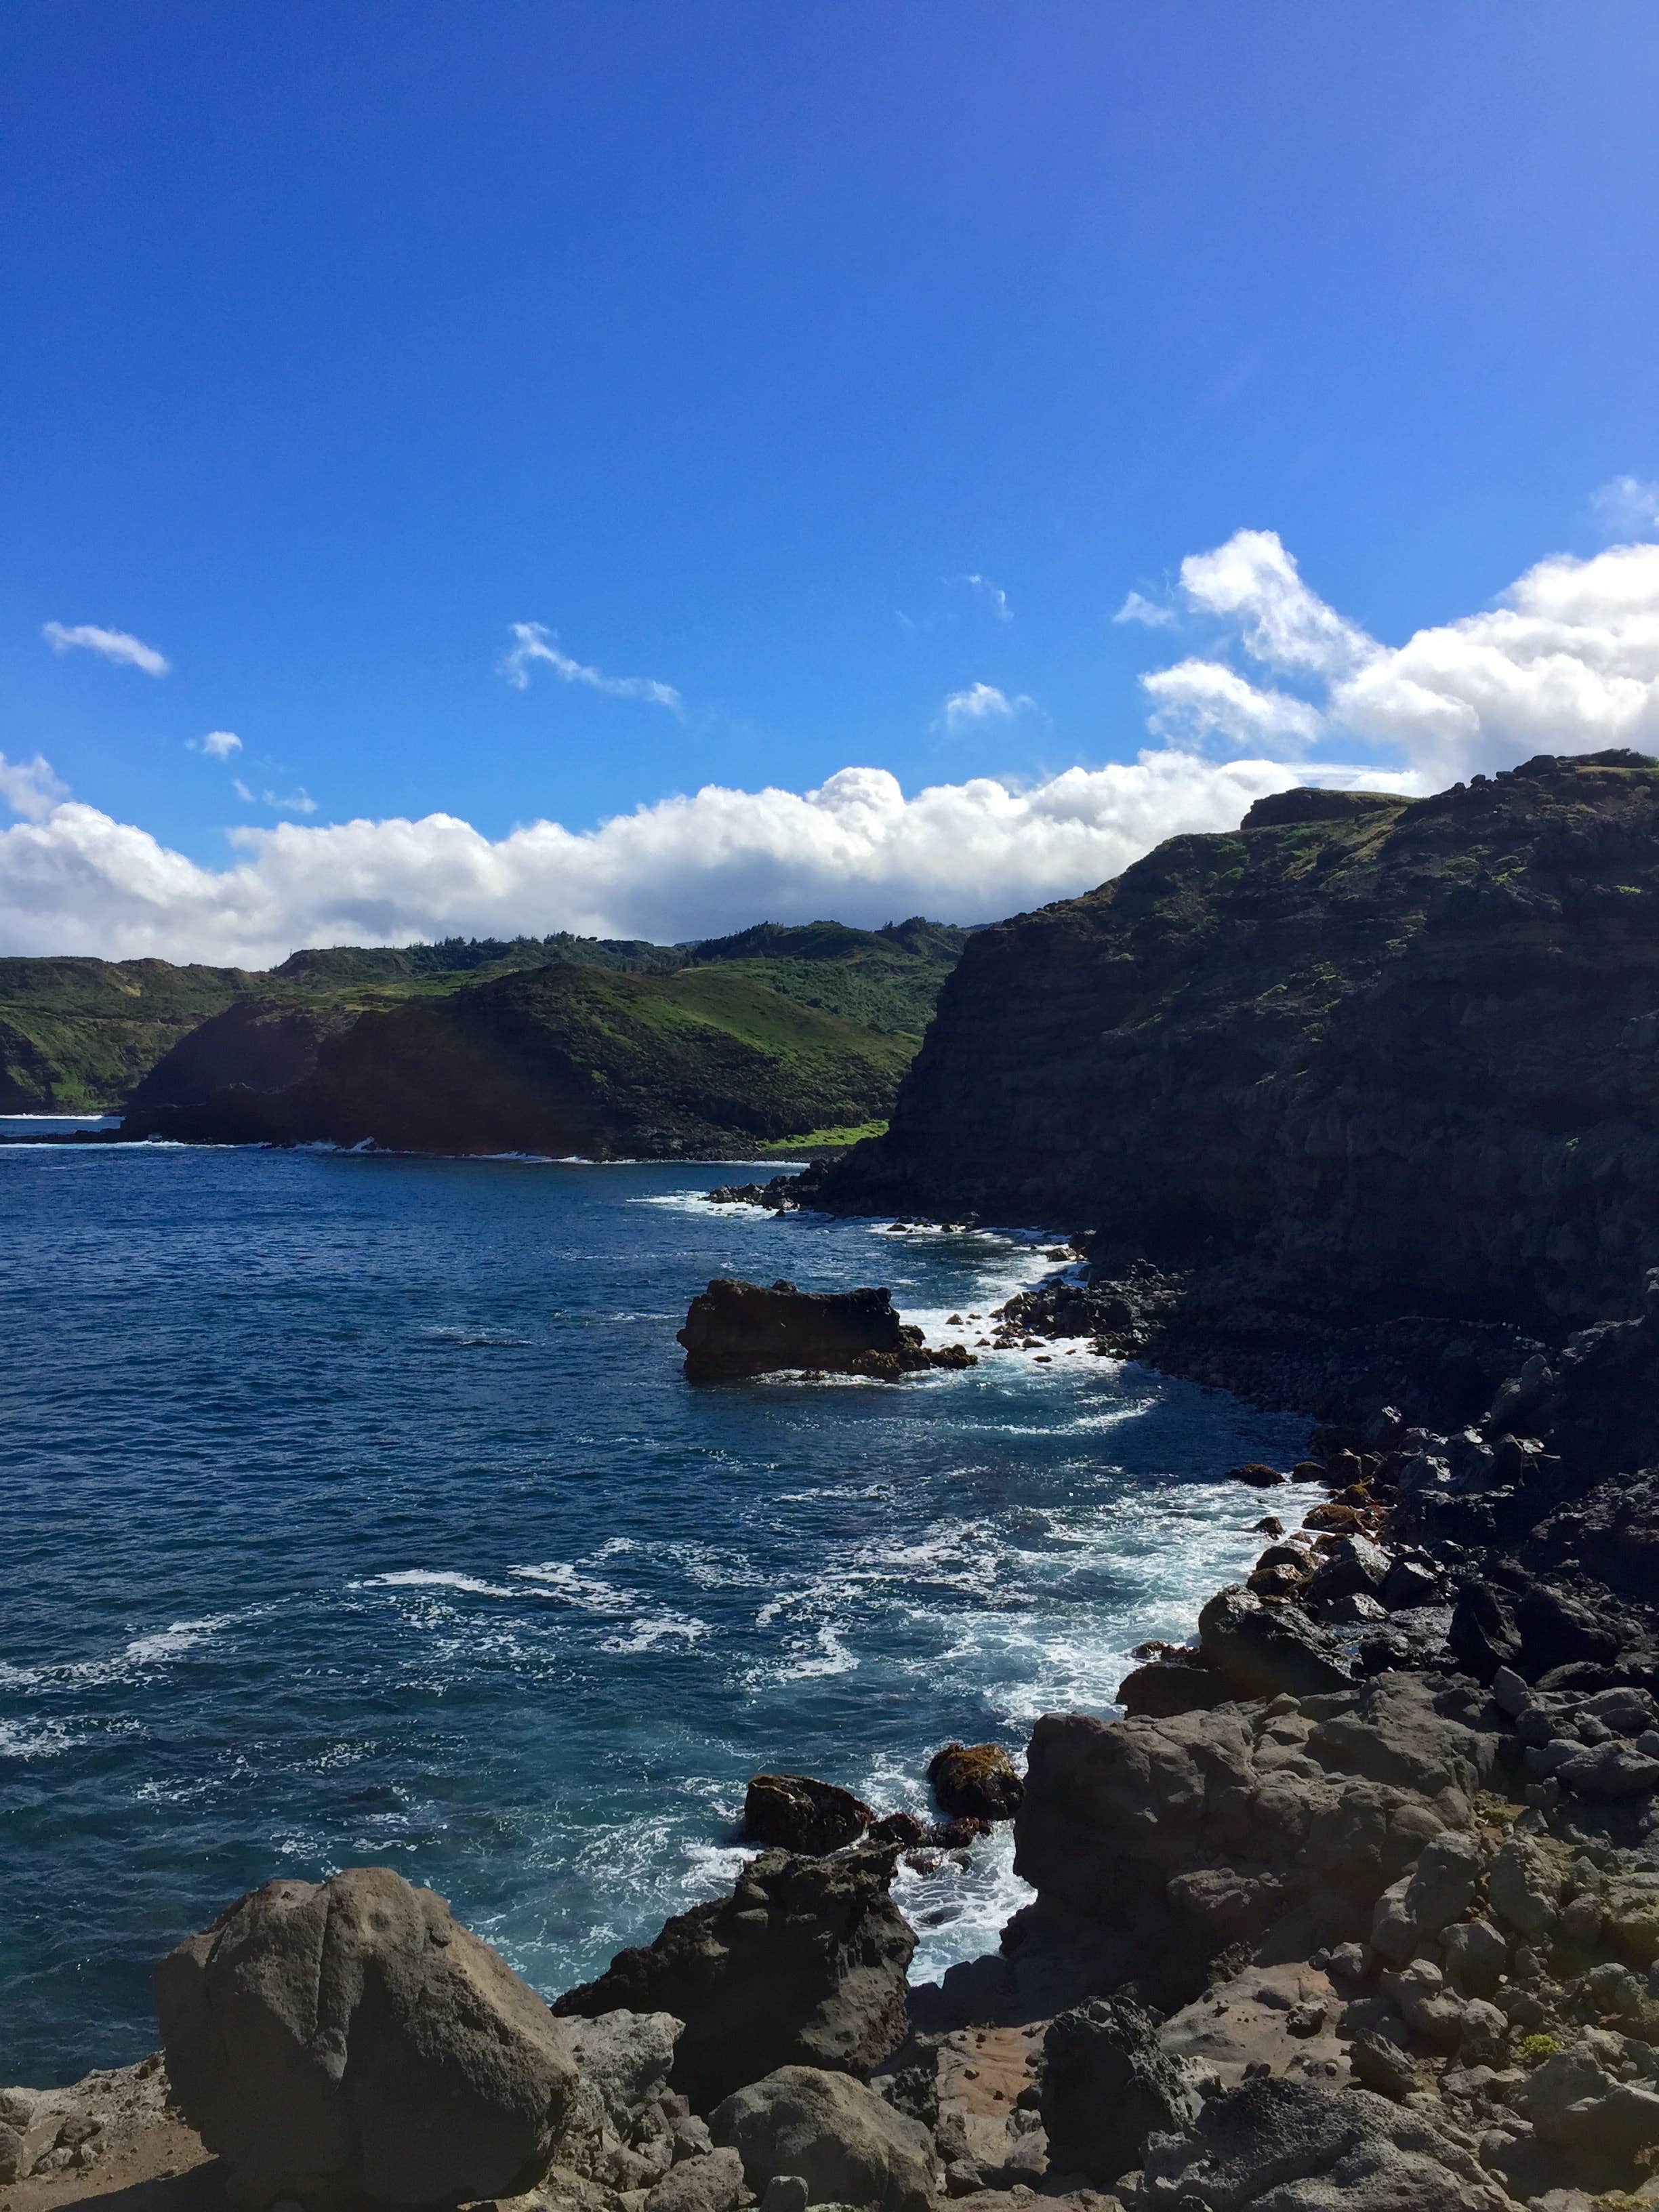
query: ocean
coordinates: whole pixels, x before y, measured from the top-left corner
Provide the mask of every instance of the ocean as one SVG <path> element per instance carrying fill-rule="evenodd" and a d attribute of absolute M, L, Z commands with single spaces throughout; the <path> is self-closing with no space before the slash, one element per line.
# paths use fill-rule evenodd
<path fill-rule="evenodd" d="M 6 1558 L 0 1618 L 0 2081 L 52 2085 L 155 2046 L 146 1973 L 161 1953 L 262 1880 L 377 1863 L 435 1887 L 538 1989 L 555 1994 L 732 1879 L 745 1779 L 764 1766 L 845 1783 L 881 1808 L 927 1809 L 927 1759 L 951 1737 L 1022 1748 L 1034 1717 L 1055 1707 L 1106 1714 L 1138 1641 L 1189 1632 L 1202 1600 L 1253 1558 L 1261 1494 L 1221 1478 L 1241 1460 L 1298 1456 L 1305 1425 L 1086 1352 L 1007 1352 L 897 1383 L 777 1379 L 692 1389 L 673 1337 L 690 1297 L 717 1273 L 826 1289 L 880 1282 L 936 1341 L 981 1333 L 967 1319 L 1054 1270 L 1035 1228 L 952 1233 L 709 1205 L 702 1194 L 745 1172 L 730 1164 L 596 1165 L 143 1145 L 78 1150 L 0 1145 L 0 1261 Z M 900 1875 L 896 1893 L 921 1935 L 915 1979 L 988 1948 L 1023 1898 L 1006 1828 L 958 1863 Z"/>

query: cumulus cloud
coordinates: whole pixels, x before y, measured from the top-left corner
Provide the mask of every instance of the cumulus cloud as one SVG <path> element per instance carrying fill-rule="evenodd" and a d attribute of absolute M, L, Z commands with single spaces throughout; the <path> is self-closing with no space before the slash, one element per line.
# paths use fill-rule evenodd
<path fill-rule="evenodd" d="M 198 741 L 187 741 L 190 749 L 198 750 L 205 756 L 222 761 L 228 759 L 242 750 L 242 741 L 237 734 L 228 731 L 214 731 L 207 733 Z"/>
<path fill-rule="evenodd" d="M 949 695 L 944 703 L 938 726 L 951 734 L 975 725 L 1012 719 L 1035 707 L 1035 701 L 1024 693 L 1010 696 L 997 687 L 977 681 L 969 687 Z"/>
<path fill-rule="evenodd" d="M 986 921 L 1097 885 L 1171 834 L 1233 827 L 1255 799 L 1297 781 L 1297 773 L 1271 761 L 1214 762 L 1166 749 L 1098 769 L 1073 769 L 1020 790 L 990 777 L 934 786 L 907 798 L 892 775 L 874 767 L 849 767 L 808 793 L 711 787 L 635 810 L 580 834 L 544 820 L 493 841 L 454 816 L 239 830 L 231 835 L 237 859 L 224 869 L 204 868 L 134 826 L 76 801 L 0 832 L 0 948 L 25 952 L 72 951 L 268 964 L 302 945 L 551 931 L 672 939 L 726 932 L 763 917 L 799 922 L 829 914 L 866 927 L 916 911 L 958 921 Z"/>
<path fill-rule="evenodd" d="M 0 799 L 12 812 L 31 821 L 42 821 L 58 803 L 69 796 L 69 787 L 54 775 L 48 763 L 37 752 L 31 761 L 10 762 L 0 752 Z"/>
<path fill-rule="evenodd" d="M 89 624 L 69 626 L 52 621 L 43 625 L 42 635 L 58 655 L 74 649 L 87 649 L 116 663 L 131 665 L 153 677 L 161 678 L 169 672 L 170 664 L 162 653 L 131 635 Z"/>
<path fill-rule="evenodd" d="M 1012 622 L 1013 617 L 1006 591 L 979 573 L 969 573 L 950 580 L 968 586 L 989 602 L 998 620 L 1003 622 Z"/>
<path fill-rule="evenodd" d="M 1144 677 L 1143 686 L 1158 703 L 1148 724 L 1154 733 L 1182 744 L 1217 744 L 1223 750 L 1257 755 L 1304 754 L 1324 732 L 1324 720 L 1317 709 L 1301 699 L 1277 690 L 1254 685 L 1226 665 L 1194 658 Z"/>
<path fill-rule="evenodd" d="M 1239 627 L 1246 650 L 1260 662 L 1284 672 L 1306 671 L 1322 677 L 1340 677 L 1366 665 L 1379 650 L 1373 639 L 1340 616 L 1306 586 L 1275 532 L 1244 529 L 1210 552 L 1188 556 L 1182 562 L 1180 584 L 1190 605 L 1200 611 L 1229 618 Z"/>
<path fill-rule="evenodd" d="M 680 693 L 673 687 L 650 678 L 608 677 L 595 667 L 581 664 L 559 648 L 556 636 L 538 623 L 515 623 L 510 626 L 515 642 L 501 663 L 501 672 L 517 690 L 528 688 L 532 665 L 540 664 L 551 667 L 563 681 L 588 688 L 607 696 L 642 701 L 660 705 L 678 714 L 684 708 Z"/>
<path fill-rule="evenodd" d="M 1624 539 L 1659 534 L 1659 479 L 1644 479 L 1627 474 L 1615 477 L 1592 493 L 1590 505 L 1610 537 Z"/>
<path fill-rule="evenodd" d="M 1222 660 L 1189 659 L 1140 679 L 1154 703 L 1151 729 L 1186 744 L 1296 757 L 1310 745 L 1382 747 L 1424 791 L 1547 750 L 1569 754 L 1615 746 L 1659 749 L 1659 544 L 1620 544 L 1589 558 L 1555 555 L 1532 567 L 1486 611 L 1419 630 L 1398 647 L 1382 645 L 1316 596 L 1273 532 L 1242 530 L 1220 547 L 1183 561 L 1181 584 L 1190 609 L 1229 625 L 1245 656 L 1313 688 L 1312 700 L 1255 684 Z"/>

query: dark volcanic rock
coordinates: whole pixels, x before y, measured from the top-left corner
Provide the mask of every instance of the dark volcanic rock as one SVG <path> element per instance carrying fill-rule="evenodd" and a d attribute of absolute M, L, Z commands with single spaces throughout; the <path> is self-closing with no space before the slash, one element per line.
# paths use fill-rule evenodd
<path fill-rule="evenodd" d="M 1024 1784 L 1007 1753 L 1000 1747 L 989 1744 L 969 1747 L 953 1742 L 934 1755 L 927 1770 L 938 1804 L 951 1816 L 963 1816 L 993 1822 L 1010 1819 L 1018 1811 Z"/>
<path fill-rule="evenodd" d="M 1314 816 L 1290 820 L 1277 800 L 1254 807 L 1237 833 L 1176 837 L 1101 889 L 972 937 L 901 1091 L 889 1130 L 827 1171 L 813 1201 L 838 1210 L 1065 1223 L 1165 1267 L 1250 1261 L 1263 1291 L 1313 1317 L 1449 1313 L 1555 1330 L 1626 1309 L 1639 1291 L 1659 1187 L 1659 765 L 1620 751 L 1529 763 L 1414 803 L 1373 794 L 1328 795 Z"/>
<path fill-rule="evenodd" d="M 209 2148 L 222 2157 L 232 2198 L 263 2208 L 276 2197 L 365 2195 L 390 2204 L 434 2206 L 524 2192 L 544 2175 L 574 2112 L 578 2078 L 570 2036 L 495 1951 L 452 1920 L 444 1900 L 385 1869 L 349 1869 L 321 1885 L 278 1879 L 248 1894 L 158 1964 L 153 1983 L 174 2100 Z"/>
<path fill-rule="evenodd" d="M 701 2112 L 781 2065 L 798 2064 L 865 2075 L 907 2033 L 906 1975 L 917 1937 L 888 1893 L 897 1850 L 861 1849 L 823 1860 L 769 1851 L 742 1870 L 732 1894 L 670 1919 L 651 1945 L 621 1951 L 602 1977 L 555 2000 L 556 2014 L 594 2016 L 616 2008 L 671 2013 L 685 2022 L 673 2067 L 672 2083 Z"/>
<path fill-rule="evenodd" d="M 872 1809 L 844 1788 L 805 1776 L 760 1773 L 750 1778 L 744 1800 L 744 1831 L 746 1838 L 766 1846 L 813 1856 L 823 1856 L 854 1842 L 878 1820 Z"/>
<path fill-rule="evenodd" d="M 1299 1697 L 1346 1687 L 1352 1674 L 1337 1650 L 1299 1611 L 1288 1606 L 1267 1604 L 1235 1586 L 1223 1589 L 1209 1601 L 1200 1614 L 1200 1650 L 1204 1660 L 1240 1698 L 1273 1697 L 1284 1692 Z"/>
<path fill-rule="evenodd" d="M 1128 2001 L 1096 1998 L 1056 2017 L 1047 2030 L 1039 2105 L 1053 2169 L 1065 2173 L 1082 2172 L 1101 2186 L 1109 2186 L 1129 2169 L 1139 2167 L 1149 2135 L 1180 2131 L 1196 2118 L 1199 2101 L 1175 2064 L 1159 2048 L 1155 2024 L 1139 2007 Z"/>
<path fill-rule="evenodd" d="M 894 1380 L 904 1373 L 933 1366 L 954 1367 L 976 1364 L 959 1346 L 933 1351 L 925 1346 L 921 1329 L 902 1322 L 885 1287 L 826 1293 L 802 1292 L 785 1280 L 769 1288 L 738 1279 L 716 1279 L 693 1301 L 677 1340 L 686 1348 L 684 1372 L 694 1382 L 723 1382 L 781 1370 L 836 1371 Z"/>

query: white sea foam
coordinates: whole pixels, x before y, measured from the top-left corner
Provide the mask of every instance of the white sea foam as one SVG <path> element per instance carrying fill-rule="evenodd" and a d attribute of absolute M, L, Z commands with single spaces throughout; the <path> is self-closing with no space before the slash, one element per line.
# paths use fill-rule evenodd
<path fill-rule="evenodd" d="M 0 1687 L 34 1688 L 68 1684 L 101 1685 L 155 1671 L 200 1646 L 238 1617 L 227 1614 L 198 1620 L 179 1621 L 132 1639 L 118 1652 L 96 1659 L 19 1668 L 0 1662 Z"/>
<path fill-rule="evenodd" d="M 365 1588 L 423 1588 L 451 1589 L 472 1595 L 508 1599 L 521 1595 L 516 1589 L 489 1583 L 476 1576 L 451 1570 L 408 1569 L 381 1573 L 352 1587 Z"/>

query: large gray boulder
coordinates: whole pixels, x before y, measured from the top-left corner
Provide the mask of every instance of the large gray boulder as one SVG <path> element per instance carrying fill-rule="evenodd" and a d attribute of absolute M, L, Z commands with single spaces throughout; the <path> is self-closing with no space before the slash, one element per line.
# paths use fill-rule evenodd
<path fill-rule="evenodd" d="M 1149 2212 L 1512 2212 L 1512 2200 L 1431 2118 L 1361 2089 L 1331 2093 L 1281 2078 L 1254 2081 L 1206 2104 L 1194 2130 L 1183 2135 L 1155 2139 L 1147 2151 L 1138 2204 Z"/>
<path fill-rule="evenodd" d="M 742 1869 L 732 1894 L 670 1919 L 651 1944 L 619 1952 L 605 1974 L 555 2000 L 558 2014 L 593 2016 L 616 2008 L 670 2013 L 686 2023 L 677 2050 L 672 2084 L 701 2112 L 782 2063 L 833 2069 L 863 2076 L 903 2039 L 908 2029 L 906 1974 L 917 1937 L 889 1894 L 897 1849 L 866 1847 L 827 1858 L 766 1852 Z"/>
<path fill-rule="evenodd" d="M 174 2100 L 208 2148 L 222 2157 L 227 2191 L 234 2201 L 263 2206 L 277 2198 L 367 2195 L 390 2204 L 434 2206 L 524 2192 L 545 2173 L 578 2101 L 577 2074 L 567 2032 L 495 1952 L 453 1919 L 444 1899 L 385 1869 L 349 1869 L 322 1884 L 277 1879 L 247 1894 L 157 1964 L 152 1978 Z"/>
<path fill-rule="evenodd" d="M 1040 2108 L 1052 2169 L 1063 2173 L 1084 2172 L 1095 2183 L 1107 2186 L 1139 2165 L 1147 2140 L 1152 2134 L 1179 2131 L 1193 2121 L 1198 2100 L 1173 2061 L 1159 2048 L 1156 2027 L 1142 2008 L 1124 1999 L 1095 1998 L 1054 2018 L 1045 2036 Z"/>
<path fill-rule="evenodd" d="M 920 2123 L 899 2113 L 876 2093 L 844 2075 L 793 2064 L 779 2069 L 729 2097 L 711 2114 L 710 2127 L 716 2142 L 738 2152 L 749 2188 L 758 2195 L 775 2175 L 798 2175 L 806 2182 L 808 2203 L 872 2208 L 872 2212 L 926 2212 L 939 2178 L 933 2139 Z"/>

